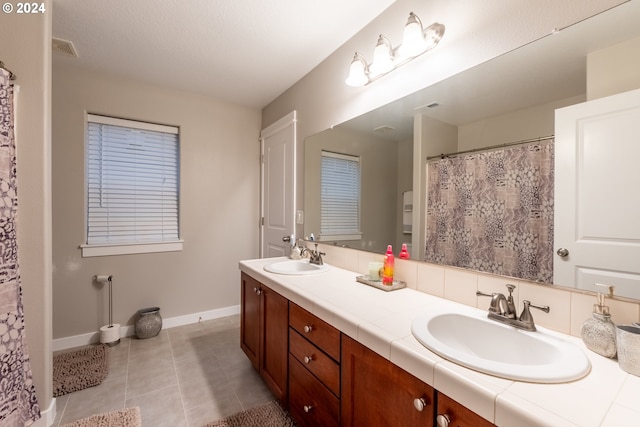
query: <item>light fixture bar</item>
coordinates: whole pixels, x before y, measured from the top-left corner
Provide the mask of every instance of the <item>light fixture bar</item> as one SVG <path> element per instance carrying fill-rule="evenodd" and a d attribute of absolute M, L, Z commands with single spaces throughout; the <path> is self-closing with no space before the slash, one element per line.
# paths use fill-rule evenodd
<path fill-rule="evenodd" d="M 371 64 L 367 64 L 366 60 L 362 54 L 356 52 L 351 63 L 349 75 L 345 82 L 348 86 L 359 87 L 367 85 L 372 82 L 427 52 L 437 46 L 445 31 L 445 26 L 436 22 L 423 30 L 421 19 L 411 11 L 404 31 L 403 43 L 394 49 L 386 36 L 380 35 L 374 51 L 374 57 Z"/>

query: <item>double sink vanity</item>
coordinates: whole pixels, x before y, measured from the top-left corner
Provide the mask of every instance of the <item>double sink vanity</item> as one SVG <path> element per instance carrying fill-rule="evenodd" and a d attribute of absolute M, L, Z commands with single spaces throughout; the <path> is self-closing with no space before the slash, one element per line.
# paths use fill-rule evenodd
<path fill-rule="evenodd" d="M 504 322 L 490 319 L 487 312 L 408 288 L 387 292 L 356 282 L 357 273 L 333 266 L 312 264 L 306 259 L 275 258 L 241 261 L 242 307 L 241 346 L 275 396 L 301 426 L 494 426 L 613 426 L 621 415 L 612 409 L 617 400 L 633 395 L 633 391 L 609 393 L 606 388 L 623 382 L 628 375 L 619 369 L 615 362 L 590 353 L 579 339 L 539 327 L 534 331 L 524 331 Z M 631 387 L 640 383 L 629 381 Z"/>

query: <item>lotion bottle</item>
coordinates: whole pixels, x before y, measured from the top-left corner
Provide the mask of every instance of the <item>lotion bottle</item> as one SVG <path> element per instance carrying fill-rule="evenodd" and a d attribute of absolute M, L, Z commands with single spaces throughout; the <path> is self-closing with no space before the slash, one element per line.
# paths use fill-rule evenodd
<path fill-rule="evenodd" d="M 387 285 L 391 286 L 393 283 L 394 268 L 394 264 L 395 258 L 392 249 L 392 245 L 388 245 L 386 253 L 384 257 L 383 270 L 383 274 L 382 281 L 383 285 Z"/>
<path fill-rule="evenodd" d="M 598 293 L 597 297 L 598 303 L 593 306 L 593 310 L 592 317 L 586 320 L 583 324 L 581 330 L 581 336 L 586 346 L 592 351 L 605 357 L 612 358 L 616 356 L 616 329 L 614 324 L 611 320 L 609 309 L 605 304 L 605 293 L 610 296 L 613 295 L 613 286 L 601 284 L 594 284 Z"/>

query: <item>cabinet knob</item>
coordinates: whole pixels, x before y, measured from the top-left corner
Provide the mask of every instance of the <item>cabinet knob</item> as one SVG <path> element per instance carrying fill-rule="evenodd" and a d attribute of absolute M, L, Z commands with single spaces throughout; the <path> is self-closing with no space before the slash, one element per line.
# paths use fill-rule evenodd
<path fill-rule="evenodd" d="M 313 356 L 305 356 L 304 358 L 304 362 L 307 364 L 311 363 L 313 360 Z"/>
<path fill-rule="evenodd" d="M 305 325 L 304 328 L 303 327 L 305 333 L 309 333 L 313 331 L 313 326 L 311 325 Z"/>
<path fill-rule="evenodd" d="M 262 289 L 258 288 L 254 288 L 255 293 L 258 295 L 260 295 L 263 291 Z"/>
<path fill-rule="evenodd" d="M 428 404 L 426 400 L 422 397 L 414 399 L 414 406 L 418 411 L 422 412 L 427 405 L 428 407 Z"/>
<path fill-rule="evenodd" d="M 305 413 L 309 413 L 313 408 L 313 406 L 309 405 L 305 405 L 304 404 L 303 409 Z"/>
<path fill-rule="evenodd" d="M 449 427 L 451 420 L 448 414 L 438 414 L 436 418 L 436 423 L 437 427 Z"/>

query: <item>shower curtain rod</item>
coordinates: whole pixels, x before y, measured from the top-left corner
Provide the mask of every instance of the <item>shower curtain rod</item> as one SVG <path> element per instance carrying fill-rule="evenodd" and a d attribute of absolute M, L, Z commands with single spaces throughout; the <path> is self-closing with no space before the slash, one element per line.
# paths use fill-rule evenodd
<path fill-rule="evenodd" d="M 462 151 L 443 154 L 431 156 L 427 157 L 427 161 L 435 159 L 442 159 L 456 155 L 488 150 L 505 147 L 530 143 L 546 141 L 554 138 L 554 135 L 549 135 L 549 136 L 534 138 L 507 143 L 484 147 L 482 148 L 471 149 Z"/>
<path fill-rule="evenodd" d="M 1 68 L 5 70 L 9 73 L 9 79 L 11 80 L 15 80 L 17 76 L 10 70 L 6 68 L 3 61 L 0 61 L 0 68 Z"/>

